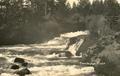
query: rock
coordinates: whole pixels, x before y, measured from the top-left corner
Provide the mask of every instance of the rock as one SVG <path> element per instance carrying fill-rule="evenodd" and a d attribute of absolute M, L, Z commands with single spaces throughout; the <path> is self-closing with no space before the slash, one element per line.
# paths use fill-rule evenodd
<path fill-rule="evenodd" d="M 25 68 L 24 68 L 20 70 L 15 73 L 18 74 L 20 76 L 24 76 L 30 74 L 32 74 L 29 69 Z"/>
<path fill-rule="evenodd" d="M 23 68 L 24 67 L 27 67 L 29 65 L 27 64 L 29 63 L 26 62 L 22 63 Z"/>
<path fill-rule="evenodd" d="M 61 54 L 60 52 L 59 57 L 66 57 L 71 58 L 73 55 L 68 51 L 62 53 Z"/>
<path fill-rule="evenodd" d="M 15 58 L 14 62 L 17 63 L 21 63 L 21 64 L 25 63 L 25 60 L 22 58 Z"/>
<path fill-rule="evenodd" d="M 65 55 L 67 56 L 65 57 L 71 58 L 73 56 L 71 52 L 67 51 L 66 51 Z"/>
<path fill-rule="evenodd" d="M 20 68 L 19 65 L 13 64 L 10 69 L 15 69 L 13 70 L 18 69 Z"/>
<path fill-rule="evenodd" d="M 28 65 L 27 61 L 26 63 L 25 60 L 22 58 L 15 58 L 14 63 L 18 63 L 21 67 L 27 67 Z"/>

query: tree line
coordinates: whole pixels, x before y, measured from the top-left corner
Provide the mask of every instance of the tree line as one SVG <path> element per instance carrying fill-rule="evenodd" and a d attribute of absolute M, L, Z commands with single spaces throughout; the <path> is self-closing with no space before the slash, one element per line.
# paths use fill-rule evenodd
<path fill-rule="evenodd" d="M 85 30 L 91 30 L 92 33 L 98 37 L 105 33 L 107 29 L 113 32 L 114 31 L 118 31 L 120 30 L 119 23 L 120 15 L 119 17 L 120 11 L 120 5 L 117 0 L 94 0 L 92 3 L 88 0 L 78 0 L 78 4 L 73 3 L 73 8 L 68 2 L 67 4 L 67 0 L 0 0 L 0 43 L 1 45 L 10 44 L 32 43 L 39 43 L 52 38 L 55 36 L 56 36 L 61 33 L 72 31 Z M 101 35 L 101 31 L 103 32 Z"/>

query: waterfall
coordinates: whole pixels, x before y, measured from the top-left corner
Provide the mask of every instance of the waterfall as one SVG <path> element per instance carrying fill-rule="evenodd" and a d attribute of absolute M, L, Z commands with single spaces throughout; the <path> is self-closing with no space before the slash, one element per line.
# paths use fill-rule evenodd
<path fill-rule="evenodd" d="M 61 51 L 68 51 L 72 54 L 73 54 L 74 57 L 76 54 L 76 53 L 80 47 L 84 42 L 84 39 L 87 38 L 85 37 L 89 35 L 89 31 L 78 31 L 76 32 L 72 32 L 61 34 L 60 37 L 56 37 L 53 39 L 49 41 L 42 44 L 43 45 L 50 47 L 51 45 L 51 48 L 57 48 L 59 45 L 59 49 L 60 47 L 64 49 Z"/>
<path fill-rule="evenodd" d="M 77 42 L 69 47 L 68 50 L 69 51 L 75 56 L 77 51 L 78 51 L 79 47 L 83 44 L 84 40 L 85 39 L 79 39 L 81 40 Z"/>
<path fill-rule="evenodd" d="M 32 73 L 32 75 L 26 75 L 29 76 L 63 76 L 68 76 L 85 75 L 90 75 L 95 72 L 93 67 L 91 66 L 81 66 L 80 63 L 81 58 L 79 57 L 75 57 L 75 53 L 77 52 L 79 48 L 84 42 L 86 37 L 89 33 L 85 31 L 76 31 L 78 32 L 73 32 L 61 34 L 59 37 L 55 37 L 54 39 L 44 42 L 46 43 L 38 44 L 20 45 L 8 46 L 0 47 L 0 58 L 1 62 L 0 67 L 0 71 L 4 71 L 2 72 L 0 72 L 0 76 L 16 76 L 15 72 L 21 70 L 21 68 L 17 70 L 12 70 L 14 69 L 8 68 L 8 67 L 14 64 L 14 60 L 17 56 L 17 58 L 23 58 L 27 63 L 28 61 L 29 68 L 28 68 Z M 66 51 L 69 52 L 74 55 L 74 57 L 62 56 L 61 57 L 58 55 L 62 54 L 58 52 L 59 51 L 65 54 Z M 51 53 L 49 52 L 54 51 L 58 53 Z M 43 53 L 47 53 L 48 54 L 43 54 Z"/>
<path fill-rule="evenodd" d="M 57 51 L 68 51 L 72 54 L 73 54 L 74 57 L 76 53 L 80 47 L 84 42 L 84 39 L 87 38 L 85 37 L 89 35 L 89 31 L 78 31 L 76 32 L 71 32 L 62 34 L 61 33 L 59 37 L 55 37 L 54 39 L 47 41 L 41 44 L 37 44 L 23 45 L 18 45 L 10 47 L 9 46 L 7 47 L 0 47 L 0 49 L 4 49 L 15 50 L 22 50 L 20 51 L 27 49 L 31 49 L 29 48 L 33 49 L 31 48 L 46 49 L 54 49 L 54 48 L 59 50 L 55 50 Z"/>

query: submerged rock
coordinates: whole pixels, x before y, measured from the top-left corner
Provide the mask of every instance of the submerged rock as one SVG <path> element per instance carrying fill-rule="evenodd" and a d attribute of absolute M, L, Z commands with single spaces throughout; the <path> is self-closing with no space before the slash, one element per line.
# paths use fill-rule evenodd
<path fill-rule="evenodd" d="M 29 65 L 27 64 L 29 63 L 26 62 L 22 63 L 23 68 L 24 67 L 27 67 Z"/>

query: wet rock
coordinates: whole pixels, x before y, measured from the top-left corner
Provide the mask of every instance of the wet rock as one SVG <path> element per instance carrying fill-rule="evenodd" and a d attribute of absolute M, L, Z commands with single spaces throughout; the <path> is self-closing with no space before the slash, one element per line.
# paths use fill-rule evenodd
<path fill-rule="evenodd" d="M 65 57 L 71 58 L 73 56 L 71 52 L 67 51 L 66 51 L 65 55 L 67 56 Z"/>
<path fill-rule="evenodd" d="M 25 63 L 25 60 L 22 58 L 15 58 L 14 62 L 17 63 L 21 63 L 21 64 Z"/>
<path fill-rule="evenodd" d="M 28 66 L 28 62 L 27 62 L 22 58 L 15 58 L 14 63 L 19 63 L 17 64 L 21 67 L 27 67 Z"/>
<path fill-rule="evenodd" d="M 18 69 L 20 68 L 19 65 L 13 64 L 10 69 L 15 69 L 13 70 Z"/>
<path fill-rule="evenodd" d="M 29 63 L 26 62 L 22 63 L 23 68 L 24 67 L 27 67 L 29 65 L 27 64 Z"/>
<path fill-rule="evenodd" d="M 60 52 L 59 57 L 66 57 L 71 58 L 73 55 L 68 51 L 62 53 L 61 54 Z"/>
<path fill-rule="evenodd" d="M 15 73 L 18 74 L 20 76 L 24 76 L 30 74 L 32 74 L 29 69 L 25 68 L 24 68 L 20 70 Z"/>
<path fill-rule="evenodd" d="M 73 37 L 69 39 L 69 42 L 66 48 L 65 49 L 65 50 L 69 49 L 71 45 L 75 44 L 78 40 L 78 38 L 77 37 Z"/>

